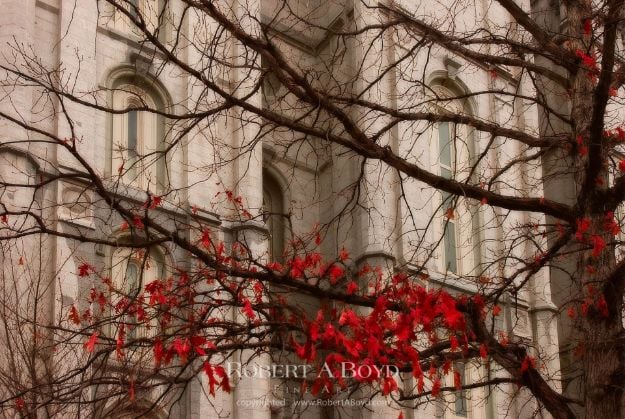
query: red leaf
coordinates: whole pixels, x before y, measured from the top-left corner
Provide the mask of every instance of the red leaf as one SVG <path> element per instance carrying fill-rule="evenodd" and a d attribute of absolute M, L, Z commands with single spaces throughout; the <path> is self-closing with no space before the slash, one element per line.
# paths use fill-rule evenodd
<path fill-rule="evenodd" d="M 508 337 L 505 332 L 501 331 L 499 333 L 499 343 L 504 347 L 508 346 L 509 341 Z"/>
<path fill-rule="evenodd" d="M 583 65 L 589 69 L 594 71 L 598 70 L 597 65 L 596 58 L 585 53 L 582 50 L 578 49 L 576 50 L 576 54 L 582 61 Z"/>
<path fill-rule="evenodd" d="M 355 293 L 359 288 L 355 281 L 350 281 L 347 285 L 347 294 L 351 295 Z"/>
<path fill-rule="evenodd" d="M 283 267 L 280 263 L 276 262 L 272 262 L 268 264 L 267 263 L 266 268 L 269 270 L 277 272 L 281 272 L 283 268 Z"/>
<path fill-rule="evenodd" d="M 395 380 L 390 376 L 385 376 L 383 382 L 382 394 L 385 395 L 385 396 L 398 389 L 398 386 Z"/>
<path fill-rule="evenodd" d="M 462 387 L 462 380 L 459 371 L 455 370 L 454 371 L 454 385 L 456 389 L 456 390 L 460 390 Z"/>
<path fill-rule="evenodd" d="M 91 272 L 95 272 L 95 268 L 91 265 L 85 262 L 79 266 L 79 271 L 78 276 L 81 277 L 89 276 Z"/>
<path fill-rule="evenodd" d="M 424 379 L 423 375 L 418 376 L 417 389 L 419 393 L 423 393 L 424 389 Z"/>
<path fill-rule="evenodd" d="M 588 313 L 588 310 L 590 305 L 588 301 L 584 301 L 581 305 L 581 309 L 580 309 L 582 316 L 586 317 Z"/>
<path fill-rule="evenodd" d="M 183 340 L 179 338 L 175 338 L 173 344 L 173 348 L 175 352 L 176 352 L 182 363 L 186 363 L 187 357 L 190 351 L 190 345 L 187 339 Z"/>
<path fill-rule="evenodd" d="M 225 370 L 222 366 L 217 365 L 214 369 L 216 374 L 222 379 L 220 383 L 221 388 L 228 393 L 231 391 L 231 387 L 229 382 L 229 378 Z"/>
<path fill-rule="evenodd" d="M 143 208 L 152 209 L 154 209 L 162 203 L 162 197 L 154 195 L 150 195 L 143 205 Z"/>
<path fill-rule="evenodd" d="M 245 299 L 243 306 L 241 310 L 250 320 L 254 320 L 256 316 L 253 310 L 251 303 L 249 299 Z"/>
<path fill-rule="evenodd" d="M 574 319 L 576 317 L 576 313 L 574 307 L 569 307 L 567 311 L 567 314 L 569 318 Z"/>
<path fill-rule="evenodd" d="M 341 314 L 340 318 L 339 319 L 339 324 L 342 325 L 347 325 L 353 328 L 357 328 L 360 324 L 360 320 L 358 316 L 351 310 L 349 309 L 345 309 Z"/>
<path fill-rule="evenodd" d="M 154 354 L 154 360 L 156 369 L 157 368 L 161 365 L 162 358 L 164 353 L 164 350 L 163 345 L 160 339 L 157 339 L 154 344 L 153 350 Z"/>
<path fill-rule="evenodd" d="M 309 328 L 309 335 L 311 339 L 311 340 L 316 341 L 319 339 L 319 327 L 316 323 L 312 323 Z"/>
<path fill-rule="evenodd" d="M 125 324 L 121 323 L 123 324 L 120 324 L 118 333 L 116 341 L 116 353 L 117 359 L 123 359 L 124 357 L 123 348 L 125 340 Z"/>
<path fill-rule="evenodd" d="M 208 249 L 209 248 L 210 248 L 212 243 L 210 235 L 210 231 L 208 229 L 204 229 L 202 233 L 202 235 L 200 241 L 203 247 Z"/>
<path fill-rule="evenodd" d="M 590 236 L 590 240 L 593 245 L 592 256 L 596 258 L 598 258 L 599 257 L 606 246 L 606 244 L 604 240 L 601 236 L 595 235 Z"/>
<path fill-rule="evenodd" d="M 15 405 L 17 410 L 22 410 L 25 406 L 25 402 L 23 398 L 19 397 L 15 399 Z"/>
<path fill-rule="evenodd" d="M 70 309 L 70 311 L 68 315 L 69 319 L 76 325 L 81 325 L 81 321 L 80 316 L 78 311 L 74 305 L 72 305 Z"/>
<path fill-rule="evenodd" d="M 529 370 L 530 368 L 535 369 L 536 365 L 536 361 L 535 358 L 528 355 L 526 355 L 522 362 L 520 370 L 522 374 L 523 373 Z"/>
<path fill-rule="evenodd" d="M 450 207 L 450 208 L 447 209 L 445 213 L 445 218 L 451 220 L 455 219 L 454 209 Z"/>
<path fill-rule="evenodd" d="M 575 234 L 575 236 L 578 241 L 583 241 L 584 235 L 589 229 L 591 225 L 591 220 L 585 217 L 584 218 L 578 219 L 576 221 L 577 226 L 577 230 Z"/>
<path fill-rule="evenodd" d="M 585 35 L 590 35 L 592 31 L 592 20 L 590 19 L 585 19 L 583 22 L 583 30 Z"/>
<path fill-rule="evenodd" d="M 328 270 L 328 275 L 330 283 L 334 285 L 344 274 L 344 269 L 341 267 L 337 265 L 332 265 Z"/>
<path fill-rule="evenodd" d="M 347 260 L 349 258 L 349 254 L 346 250 L 345 248 L 342 248 L 339 254 L 339 260 L 343 262 Z"/>
<path fill-rule="evenodd" d="M 450 338 L 450 349 L 452 352 L 458 350 L 459 345 L 457 337 L 454 335 L 453 334 Z"/>
<path fill-rule="evenodd" d="M 484 197 L 480 200 L 480 204 L 483 205 L 489 204 L 488 203 L 488 199 L 485 197 Z"/>
<path fill-rule="evenodd" d="M 495 305 L 493 308 L 493 316 L 498 316 L 501 312 L 501 307 L 499 305 Z"/>
<path fill-rule="evenodd" d="M 203 366 L 208 379 L 209 387 L 209 394 L 214 397 L 215 395 L 215 387 L 218 383 L 215 377 L 213 368 L 210 363 L 206 361 Z"/>
<path fill-rule="evenodd" d="M 97 342 L 98 336 L 98 332 L 96 331 L 94 332 L 93 332 L 89 339 L 84 344 L 85 349 L 90 353 L 92 353 Z"/>
<path fill-rule="evenodd" d="M 143 221 L 142 220 L 140 216 L 135 216 L 133 219 L 133 223 L 136 228 L 139 229 L 143 229 L 144 227 Z"/>
<path fill-rule="evenodd" d="M 482 359 L 486 360 L 488 356 L 488 350 L 485 344 L 481 344 L 479 351 L 480 351 L 480 355 Z"/>
<path fill-rule="evenodd" d="M 434 380 L 432 388 L 431 393 L 433 397 L 437 397 L 440 393 L 441 386 L 441 382 L 439 378 L 438 377 Z"/>

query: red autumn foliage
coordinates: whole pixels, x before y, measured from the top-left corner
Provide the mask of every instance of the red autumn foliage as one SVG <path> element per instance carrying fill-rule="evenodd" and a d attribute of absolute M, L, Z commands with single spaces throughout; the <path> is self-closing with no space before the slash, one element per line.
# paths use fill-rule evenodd
<path fill-rule="evenodd" d="M 455 386 L 456 390 L 460 390 L 462 387 L 462 380 L 460 372 L 456 370 L 454 370 L 454 388 Z"/>
<path fill-rule="evenodd" d="M 68 316 L 71 322 L 76 325 L 81 325 L 81 321 L 79 312 L 78 311 L 74 305 L 73 304 L 70 308 L 70 312 L 69 312 Z"/>
<path fill-rule="evenodd" d="M 84 343 L 84 346 L 87 351 L 87 352 L 92 353 L 94 350 L 96 343 L 97 345 L 98 337 L 99 333 L 96 331 L 91 334 L 91 335 L 88 340 Z"/>
<path fill-rule="evenodd" d="M 584 240 L 584 235 L 589 229 L 591 225 L 591 220 L 585 217 L 584 218 L 578 219 L 576 221 L 577 225 L 577 229 L 575 235 L 576 239 L 580 242 Z"/>
<path fill-rule="evenodd" d="M 592 253 L 593 258 L 598 258 L 606 247 L 606 243 L 605 241 L 601 236 L 597 235 L 593 235 L 590 237 L 590 241 L 593 246 Z"/>
<path fill-rule="evenodd" d="M 433 397 L 438 397 L 439 393 L 440 395 L 441 386 L 441 382 L 440 378 L 436 377 L 432 385 L 431 393 Z"/>
<path fill-rule="evenodd" d="M 520 371 L 522 373 L 528 372 L 530 368 L 535 370 L 536 366 L 536 360 L 533 356 L 526 355 L 521 364 Z"/>
<path fill-rule="evenodd" d="M 256 316 L 256 315 L 249 300 L 250 299 L 244 299 L 243 306 L 241 310 L 246 317 L 251 320 L 255 320 Z"/>
<path fill-rule="evenodd" d="M 93 272 L 95 272 L 95 268 L 91 265 L 86 262 L 84 262 L 77 268 L 79 269 L 78 276 L 80 277 L 84 277 L 88 276 Z"/>

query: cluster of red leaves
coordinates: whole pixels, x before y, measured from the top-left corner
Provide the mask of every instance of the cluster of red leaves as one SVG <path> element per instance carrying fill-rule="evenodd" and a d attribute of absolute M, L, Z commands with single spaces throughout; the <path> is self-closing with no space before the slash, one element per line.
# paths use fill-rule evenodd
<path fill-rule="evenodd" d="M 149 195 L 147 200 L 144 203 L 142 208 L 151 210 L 156 208 L 162 204 L 162 198 L 161 196 L 153 195 Z"/>
<path fill-rule="evenodd" d="M 604 294 L 596 292 L 595 287 L 590 284 L 585 287 L 586 293 L 585 298 L 579 306 L 579 316 L 586 317 L 592 312 L 604 318 L 609 317 L 609 308 Z M 578 311 L 574 305 L 570 305 L 567 310 L 567 316 L 572 319 L 575 319 L 578 315 Z"/>
<path fill-rule="evenodd" d="M 596 259 L 600 257 L 607 245 L 603 236 L 604 232 L 616 237 L 621 231 L 621 229 L 614 217 L 614 212 L 610 211 L 605 214 L 602 224 L 599 222 L 594 223 L 595 227 L 593 230 L 593 223 L 590 218 L 584 217 L 576 220 L 576 227 L 575 238 L 580 242 L 592 245 L 592 257 Z"/>
<path fill-rule="evenodd" d="M 86 262 L 83 262 L 78 268 L 78 276 L 80 277 L 84 277 L 88 276 L 93 272 L 96 270 L 94 266 Z"/>
<path fill-rule="evenodd" d="M 74 305 L 72 305 L 68 316 L 71 322 L 76 325 L 81 325 L 81 320 L 80 315 L 78 311 Z"/>
<path fill-rule="evenodd" d="M 145 227 L 143 220 L 140 215 L 135 215 L 133 218 L 132 223 L 133 227 L 140 230 L 144 229 Z M 120 226 L 120 231 L 127 231 L 130 226 L 127 221 L 124 221 Z"/>
<path fill-rule="evenodd" d="M 474 337 L 459 306 L 469 303 L 469 297 L 454 298 L 443 290 L 429 290 L 405 280 L 402 275 L 393 279 L 394 286 L 383 295 L 379 296 L 372 310 L 367 314 L 359 314 L 348 307 L 326 311 L 320 310 L 314 320 L 308 322 L 306 341 L 300 344 L 294 337 L 291 342 L 297 355 L 308 363 L 318 361 L 338 371 L 346 361 L 359 366 L 372 366 L 365 371 L 373 373 L 360 376 L 355 370 L 354 379 L 364 383 L 379 383 L 383 395 L 397 390 L 395 378 L 376 371 L 374 366 L 392 364 L 402 368 L 411 369 L 422 392 L 424 387 L 424 374 L 419 353 L 415 348 L 417 341 L 421 336 L 427 336 L 430 343 L 437 343 L 441 330 L 446 330 L 449 337 L 449 351 L 467 350 Z M 438 368 L 432 363 L 428 377 L 432 383 L 431 392 L 435 397 L 440 392 L 441 384 Z M 482 344 L 479 351 L 482 358 L 488 358 L 488 347 Z M 483 310 L 484 304 L 481 298 L 472 298 L 479 310 Z M 451 362 L 443 364 L 443 373 L 450 373 Z M 345 384 L 339 374 L 335 374 L 339 387 Z M 321 360 L 317 360 L 317 354 L 330 352 Z M 324 388 L 327 383 L 319 383 L 319 388 Z M 319 376 L 318 380 L 324 381 L 328 379 Z M 396 311 L 391 307 L 403 307 Z"/>
<path fill-rule="evenodd" d="M 92 353 L 94 350 L 96 344 L 97 344 L 99 332 L 98 331 L 94 331 L 89 338 L 84 344 L 84 346 L 87 351 L 87 352 Z"/>
<path fill-rule="evenodd" d="M 613 129 L 603 131 L 603 139 L 609 141 L 618 143 L 623 142 L 625 141 L 625 129 L 624 129 L 620 126 Z"/>
<path fill-rule="evenodd" d="M 294 279 L 321 278 L 326 278 L 330 284 L 335 285 L 342 279 L 346 278 L 345 262 L 349 259 L 349 253 L 344 249 L 341 250 L 336 261 L 329 263 L 323 263 L 322 255 L 316 251 L 312 251 L 308 252 L 304 255 L 297 255 L 292 257 L 283 265 L 277 262 L 271 262 L 265 266 L 270 271 L 281 273 L 287 272 L 290 277 Z M 356 292 L 359 288 L 356 282 L 352 280 L 346 284 L 347 293 L 352 294 Z M 358 277 L 369 272 L 359 272 Z"/>
<path fill-rule="evenodd" d="M 485 317 L 486 303 L 480 295 L 455 297 L 441 289 L 428 289 L 411 281 L 406 274 L 397 273 L 388 281 L 384 280 L 381 269 L 366 265 L 353 274 L 347 269 L 350 254 L 343 248 L 335 260 L 326 263 L 319 252 L 307 251 L 292 255 L 284 265 L 274 262 L 260 268 L 244 264 L 247 250 L 241 245 L 232 245 L 228 253 L 224 244 L 213 239 L 208 229 L 202 231 L 199 242 L 223 268 L 218 271 L 202 267 L 192 282 L 186 271 L 179 269 L 176 277 L 158 279 L 146 284 L 133 298 L 123 295 L 115 301 L 94 287 L 89 296 L 89 303 L 100 305 L 100 312 L 108 312 L 106 304 L 117 314 L 121 314 L 114 342 L 110 349 L 116 353 L 118 359 L 124 359 L 124 349 L 133 342 L 126 342 L 128 331 L 140 324 L 149 324 L 153 319 L 145 313 L 148 309 L 165 330 L 173 318 L 187 320 L 189 325 L 180 327 L 174 336 L 157 335 L 151 340 L 155 368 L 169 365 L 176 358 L 182 365 L 200 357 L 207 357 L 203 367 L 208 379 L 209 393 L 213 395 L 217 387 L 229 392 L 230 385 L 223 367 L 210 363 L 210 356 L 218 351 L 216 344 L 203 335 L 203 328 L 211 323 L 206 319 L 200 328 L 196 320 L 204 317 L 195 298 L 200 293 L 194 289 L 197 277 L 204 278 L 208 284 L 218 283 L 232 300 L 221 299 L 219 292 L 212 293 L 215 307 L 231 306 L 240 310 L 252 327 L 256 327 L 269 311 L 276 321 L 303 326 L 304 334 L 292 334 L 289 343 L 299 358 L 313 364 L 324 364 L 337 373 L 346 362 L 369 367 L 370 374 L 359 374 L 356 369 L 353 378 L 359 382 L 378 386 L 384 395 L 398 391 L 395 377 L 378 368 L 384 365 L 392 365 L 411 370 L 420 392 L 424 392 L 426 379 L 430 382 L 430 391 L 433 396 L 440 394 L 443 376 L 453 373 L 455 387 L 461 386 L 459 372 L 453 371 L 451 359 L 445 359 L 445 351 L 438 354 L 435 360 L 423 359 L 416 348 L 448 339 L 446 350 L 451 353 L 475 351 L 483 360 L 489 357 L 489 346 L 477 340 L 465 317 L 465 310 L 468 306 Z M 346 295 L 362 294 L 376 302 L 370 310 L 360 312 L 349 305 L 320 309 L 314 318 L 297 318 L 280 315 L 278 310 L 258 311 L 265 301 L 265 284 L 260 280 L 228 277 L 223 271 L 229 267 L 248 270 L 250 274 L 261 272 L 278 273 L 293 281 L 325 280 L 328 285 L 343 284 Z M 312 390 L 315 395 L 335 385 L 347 386 L 340 374 L 320 374 L 313 383 Z M 98 344 L 99 331 L 94 329 L 84 344 L 85 351 L 92 353 Z M 72 304 L 68 317 L 76 325 L 82 325 L 80 313 Z M 95 274 L 95 267 L 84 263 L 79 269 L 80 277 Z M 109 279 L 102 278 L 111 293 L 116 292 Z M 492 314 L 498 316 L 502 309 L 494 304 Z M 581 222 L 582 236 L 591 229 Z M 284 297 L 274 296 L 277 302 L 286 306 Z M 110 339 L 101 339 L 102 348 L 109 344 Z M 503 336 L 499 342 L 505 346 L 508 340 Z M 180 315 L 185 310 L 191 314 Z"/>
<path fill-rule="evenodd" d="M 226 200 L 232 204 L 239 215 L 243 218 L 248 220 L 252 218 L 252 215 L 247 208 L 243 205 L 243 199 L 241 196 L 235 195 L 233 191 L 229 190 L 225 190 L 224 192 L 226 196 Z M 216 196 L 220 196 L 221 192 L 217 192 Z"/>
<path fill-rule="evenodd" d="M 577 147 L 578 154 L 583 157 L 587 155 L 588 153 L 588 148 L 584 141 L 583 137 L 579 134 L 576 139 Z"/>
<path fill-rule="evenodd" d="M 209 394 L 215 397 L 215 388 L 218 384 L 224 391 L 229 392 L 231 391 L 231 387 L 229 382 L 229 378 L 225 370 L 222 366 L 218 365 L 213 365 L 206 361 L 203 365 L 203 369 L 207 376 L 209 384 Z M 221 379 L 218 381 L 215 376 L 219 377 Z"/>
<path fill-rule="evenodd" d="M 596 57 L 592 55 L 590 55 L 579 49 L 574 52 L 576 56 L 581 59 L 582 64 L 588 71 L 588 76 L 591 80 L 595 81 L 597 77 L 599 70 Z"/>
<path fill-rule="evenodd" d="M 533 356 L 526 355 L 521 364 L 520 370 L 521 374 L 527 372 L 530 368 L 535 370 L 536 366 L 536 360 Z"/>

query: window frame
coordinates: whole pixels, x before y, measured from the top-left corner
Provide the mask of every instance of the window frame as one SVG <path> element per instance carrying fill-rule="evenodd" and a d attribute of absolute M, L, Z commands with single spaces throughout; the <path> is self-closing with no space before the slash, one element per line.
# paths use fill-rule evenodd
<path fill-rule="evenodd" d="M 433 231 L 439 240 L 437 268 L 442 274 L 460 277 L 473 271 L 479 264 L 479 251 L 476 247 L 476 237 L 479 218 L 475 208 L 479 207 L 479 203 L 474 203 L 460 196 L 456 196 L 439 191 L 433 202 L 436 210 L 432 212 L 442 221 L 434 223 Z M 440 176 L 464 181 L 463 174 L 469 174 L 469 169 L 473 166 L 476 147 L 474 133 L 468 126 L 445 121 L 440 121 L 430 124 L 431 140 L 431 171 Z M 444 115 L 464 114 L 473 115 L 470 106 L 462 99 L 454 99 L 464 95 L 459 88 L 452 89 L 444 82 L 439 81 L 431 86 L 430 106 L 430 111 Z M 450 229 L 454 229 L 456 271 L 447 269 L 446 235 Z M 449 147 L 450 161 L 448 165 L 441 161 L 441 142 L 439 129 L 442 123 L 448 124 Z M 446 215 L 449 206 L 444 202 L 451 200 L 454 211 L 454 219 L 449 219 Z M 448 177 L 444 170 L 449 171 Z"/>
<path fill-rule="evenodd" d="M 112 114 L 111 121 L 111 136 L 110 148 L 111 174 L 119 176 L 120 180 L 124 185 L 154 192 L 159 192 L 164 189 L 167 176 L 165 172 L 167 167 L 166 158 L 164 154 L 166 140 L 165 135 L 166 120 L 162 115 L 146 110 L 134 110 L 141 109 L 159 110 L 163 108 L 163 102 L 157 94 L 151 93 L 135 83 L 128 81 L 120 81 L 112 90 L 112 107 L 117 112 Z M 129 122 L 134 115 L 135 121 L 135 144 L 131 155 Z"/>
<path fill-rule="evenodd" d="M 110 276 L 113 289 L 109 291 L 111 301 L 114 306 L 124 298 L 134 301 L 143 295 L 145 285 L 157 279 L 163 280 L 169 276 L 169 271 L 167 267 L 167 257 L 165 252 L 159 248 L 151 248 L 146 252 L 122 245 L 112 250 L 110 257 Z M 149 329 L 145 325 L 135 326 L 130 330 L 126 329 L 126 341 L 154 337 L 160 328 L 157 317 L 151 317 Z M 125 314 L 120 322 L 111 324 L 109 328 L 109 336 L 116 337 L 122 322 L 128 327 L 129 324 L 134 324 L 136 320 L 133 315 Z M 138 276 L 137 285 L 131 289 L 127 283 L 128 266 L 135 265 L 138 270 Z M 154 332 L 142 332 L 153 328 Z M 147 312 L 147 316 L 154 315 Z"/>
<path fill-rule="evenodd" d="M 262 183 L 263 193 L 263 220 L 267 228 L 268 234 L 268 260 L 273 261 L 282 262 L 284 258 L 285 245 L 286 239 L 286 229 L 284 217 L 285 209 L 285 194 L 279 183 L 274 176 L 270 174 L 267 170 L 263 170 L 263 179 Z"/>

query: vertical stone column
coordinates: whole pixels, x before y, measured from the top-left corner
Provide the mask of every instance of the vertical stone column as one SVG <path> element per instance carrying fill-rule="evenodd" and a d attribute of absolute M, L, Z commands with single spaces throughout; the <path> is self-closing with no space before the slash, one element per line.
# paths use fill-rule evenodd
<path fill-rule="evenodd" d="M 241 365 L 241 374 L 233 379 L 235 384 L 234 391 L 234 417 L 238 419 L 267 419 L 271 417 L 270 407 L 271 393 L 271 381 L 266 370 L 272 365 L 269 355 L 265 353 L 258 354 L 253 350 L 247 349 L 236 353 L 235 358 L 232 362 L 236 362 L 235 366 Z M 249 222 L 237 226 L 234 234 L 239 242 L 244 242 L 255 257 L 261 257 L 267 253 L 267 235 L 264 226 Z M 240 311 L 235 309 L 234 320 L 240 323 L 245 323 L 249 320 Z M 254 297 L 250 294 L 249 299 Z"/>
<path fill-rule="evenodd" d="M 361 266 L 367 264 L 373 267 L 379 266 L 384 273 L 384 278 L 388 278 L 395 264 L 394 248 L 396 244 L 397 206 L 397 177 L 395 171 L 380 161 L 369 160 L 365 162 L 360 182 L 361 190 L 361 209 L 357 215 L 361 233 L 360 241 L 354 250 L 357 264 Z M 395 106 L 392 97 L 396 94 L 393 69 L 380 78 L 380 76 L 394 60 L 393 37 L 386 33 L 381 40 L 375 31 L 366 31 L 354 39 L 353 62 L 360 72 L 355 75 L 355 95 L 362 95 L 363 99 L 391 107 Z M 377 395 L 369 409 L 353 408 L 354 417 L 367 418 L 396 418 L 399 412 L 390 399 L 385 400 L 384 396 Z M 369 8 L 367 2 L 354 2 L 354 22 L 356 29 L 377 24 L 387 18 L 375 8 Z M 369 116 L 353 114 L 354 120 L 363 122 L 358 126 L 370 136 L 376 135 L 389 123 L 389 118 L 381 116 Z M 392 130 L 382 133 L 376 142 L 380 145 L 397 150 Z M 367 397 L 371 390 L 363 390 L 363 396 Z M 397 377 L 399 386 L 401 380 Z"/>
<path fill-rule="evenodd" d="M 379 160 L 369 160 L 365 163 L 361 187 L 362 193 L 361 197 L 362 209 L 360 224 L 362 232 L 360 251 L 364 254 L 391 254 L 396 243 L 397 207 L 397 173 Z M 354 95 L 362 95 L 363 99 L 390 107 L 396 106 L 393 98 L 396 93 L 394 70 L 390 71 L 380 78 L 389 65 L 392 65 L 395 56 L 394 52 L 393 37 L 388 32 L 379 38 L 374 30 L 365 32 L 356 38 L 353 59 L 360 72 L 354 75 L 356 79 Z M 375 8 L 368 7 L 367 2 L 354 2 L 354 21 L 357 29 L 367 26 L 381 23 L 387 17 Z M 359 122 L 359 128 L 365 130 L 369 136 L 377 135 L 390 122 L 390 118 L 384 116 L 356 115 L 352 117 Z M 397 150 L 396 138 L 393 134 L 395 130 L 386 130 L 377 140 L 378 145 Z"/>
<path fill-rule="evenodd" d="M 573 160 L 566 150 L 558 147 L 545 154 L 542 160 L 544 195 L 557 202 L 573 206 L 576 201 L 577 185 Z M 575 378 L 578 367 L 567 354 L 571 351 L 570 341 L 573 330 L 573 324 L 566 314 L 564 309 L 557 319 L 557 343 L 561 366 L 561 377 L 565 395 L 578 400 L 581 395 L 581 383 Z M 576 274 L 577 268 L 574 258 L 551 262 L 547 278 L 540 280 L 550 284 L 552 301 L 559 308 L 573 297 L 570 276 Z M 530 5 L 532 17 L 541 28 L 551 33 L 559 33 L 561 29 L 560 2 L 556 0 L 531 0 Z M 543 92 L 542 96 L 547 107 L 560 110 L 564 115 L 570 111 L 571 104 L 563 87 L 557 85 L 547 78 L 537 74 L 536 79 L 536 88 Z M 540 136 L 549 136 L 570 133 L 570 128 L 558 118 L 552 117 L 548 111 L 538 106 Z M 536 55 L 535 64 L 549 69 L 567 77 L 566 69 L 556 66 L 546 58 Z M 546 307 L 544 303 L 537 299 L 534 316 L 537 318 L 551 315 L 552 307 Z M 553 322 L 543 324 L 545 330 L 540 330 L 541 333 L 552 333 Z M 550 224 L 555 223 L 554 217 L 546 217 L 546 222 Z M 558 238 L 553 236 L 548 239 L 550 244 Z M 543 343 L 553 346 L 552 341 Z"/>
<path fill-rule="evenodd" d="M 236 114 L 232 126 L 232 139 L 237 157 L 235 163 L 235 190 L 237 195 L 243 198 L 243 204 L 254 217 L 261 212 L 263 195 L 262 168 L 262 141 L 258 140 L 258 125 L 255 121 L 259 116 L 240 109 L 235 109 Z M 270 378 L 263 376 L 246 377 L 244 374 L 236 385 L 234 392 L 234 416 L 238 419 L 268 419 L 271 415 L 268 403 L 270 399 Z M 235 95 L 239 97 L 247 95 L 258 82 L 260 74 L 245 67 L 251 63 L 244 61 L 253 59 L 259 62 L 261 57 L 254 55 L 253 51 L 238 42 L 233 41 L 234 62 L 239 68 L 231 70 L 233 74 L 232 86 L 238 86 Z M 267 254 L 268 245 L 266 231 L 263 225 L 259 225 L 255 222 L 246 221 L 236 227 L 235 239 L 245 243 L 254 258 L 264 258 Z M 260 0 L 244 1 L 234 0 L 233 8 L 235 17 L 241 28 L 252 35 L 260 35 Z M 271 362 L 268 354 L 254 355 L 254 351 L 245 350 L 240 352 L 237 361 L 244 365 L 248 364 L 253 371 L 260 371 L 269 367 Z M 257 92 L 247 100 L 252 104 L 260 108 L 261 104 L 261 95 Z M 246 322 L 246 318 L 239 311 L 234 314 L 237 321 Z"/>

